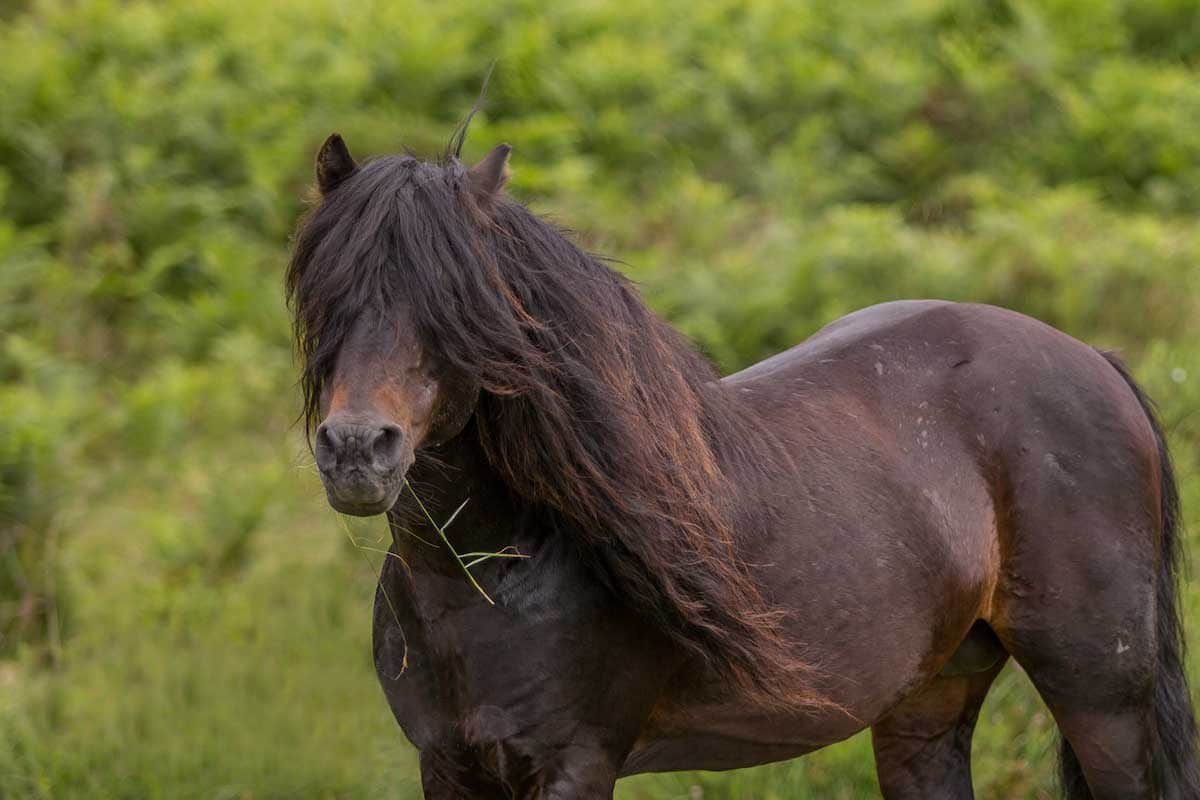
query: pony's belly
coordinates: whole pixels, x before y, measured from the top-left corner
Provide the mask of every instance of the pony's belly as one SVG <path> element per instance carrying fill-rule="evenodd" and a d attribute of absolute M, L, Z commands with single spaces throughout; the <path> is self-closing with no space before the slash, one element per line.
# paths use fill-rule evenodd
<path fill-rule="evenodd" d="M 714 736 L 699 735 L 676 740 L 651 742 L 641 745 L 630 754 L 620 772 L 621 778 L 644 773 L 695 770 L 718 771 L 745 768 L 791 759 L 811 752 L 821 747 L 793 744 L 753 742 Z"/>
<path fill-rule="evenodd" d="M 622 775 L 695 769 L 712 770 L 738 769 L 794 758 L 847 738 L 866 727 L 862 721 L 852 719 L 844 713 L 822 713 L 784 714 L 749 711 L 731 706 L 690 711 L 688 728 L 644 732 L 622 767 Z"/>
<path fill-rule="evenodd" d="M 794 758 L 844 740 L 871 726 L 914 692 L 927 684 L 950 659 L 954 667 L 968 672 L 977 670 L 976 661 L 994 663 L 987 640 L 959 657 L 955 649 L 946 654 L 928 631 L 907 629 L 903 638 L 913 646 L 887 645 L 884 633 L 873 623 L 878 614 L 860 622 L 860 635 L 836 648 L 825 647 L 819 659 L 836 678 L 827 689 L 830 706 L 785 709 L 755 706 L 741 698 L 724 694 L 721 685 L 707 682 L 692 686 L 662 701 L 651 715 L 620 772 L 624 775 L 694 769 L 720 770 L 744 768 Z M 865 641 L 879 643 L 873 654 L 854 644 Z M 949 646 L 960 647 L 961 638 Z"/>

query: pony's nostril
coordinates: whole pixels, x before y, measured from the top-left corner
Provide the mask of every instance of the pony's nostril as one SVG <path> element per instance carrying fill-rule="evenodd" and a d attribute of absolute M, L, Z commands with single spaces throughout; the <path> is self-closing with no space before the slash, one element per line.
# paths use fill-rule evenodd
<path fill-rule="evenodd" d="M 333 418 L 318 427 L 314 437 L 314 455 L 319 470 L 326 475 L 331 475 L 364 470 L 374 471 L 379 476 L 393 472 L 399 467 L 405 456 L 404 435 L 398 426 L 388 423 L 383 424 L 364 422 L 355 419 Z"/>
<path fill-rule="evenodd" d="M 323 424 L 317 430 L 315 440 L 314 455 L 319 469 L 326 470 L 336 465 L 338 449 L 341 443 L 341 439 L 331 427 Z"/>
<path fill-rule="evenodd" d="M 386 425 L 377 432 L 372 445 L 372 456 L 377 468 L 387 470 L 394 469 L 400 462 L 402 454 L 402 447 L 403 437 L 399 427 L 392 425 Z"/>

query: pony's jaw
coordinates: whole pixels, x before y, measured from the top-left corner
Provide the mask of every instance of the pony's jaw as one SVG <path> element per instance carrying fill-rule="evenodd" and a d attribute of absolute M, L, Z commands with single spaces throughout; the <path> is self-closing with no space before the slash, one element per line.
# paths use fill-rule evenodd
<path fill-rule="evenodd" d="M 398 498 L 402 482 L 397 482 L 396 486 L 391 488 L 375 487 L 368 487 L 365 493 L 356 490 L 348 499 L 343 495 L 329 482 L 325 482 L 326 495 L 330 506 L 340 513 L 353 516 L 367 517 L 386 513 L 394 506 Z"/>

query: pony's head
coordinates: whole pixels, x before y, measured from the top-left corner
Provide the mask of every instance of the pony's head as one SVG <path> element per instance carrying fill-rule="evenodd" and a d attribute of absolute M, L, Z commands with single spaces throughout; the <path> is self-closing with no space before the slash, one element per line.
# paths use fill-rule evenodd
<path fill-rule="evenodd" d="M 385 158 L 359 166 L 340 136 L 333 134 L 317 155 L 317 186 L 322 199 L 299 231 L 287 281 L 303 361 L 304 414 L 319 471 L 331 505 L 340 512 L 362 516 L 384 513 L 394 505 L 418 448 L 446 440 L 460 432 L 474 410 L 480 387 L 469 366 L 452 362 L 429 343 L 428 306 L 451 301 L 428 283 L 454 280 L 440 268 L 441 255 L 454 262 L 456 249 L 479 252 L 478 236 L 487 224 L 487 214 L 506 177 L 508 145 L 499 146 L 474 168 L 464 168 L 455 156 L 437 165 L 408 156 Z"/>

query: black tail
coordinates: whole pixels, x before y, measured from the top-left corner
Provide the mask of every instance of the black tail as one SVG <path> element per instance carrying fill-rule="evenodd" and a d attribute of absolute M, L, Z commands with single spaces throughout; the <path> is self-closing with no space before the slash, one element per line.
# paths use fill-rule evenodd
<path fill-rule="evenodd" d="M 1185 649 L 1183 630 L 1176 594 L 1177 577 L 1181 562 L 1180 501 L 1172 464 L 1163 432 L 1152 403 L 1117 357 L 1109 353 L 1102 353 L 1132 389 L 1153 427 L 1159 454 L 1161 481 L 1161 562 L 1156 601 L 1158 662 L 1153 705 L 1156 739 L 1154 757 L 1155 780 L 1162 800 L 1200 800 L 1200 765 L 1197 760 L 1197 729 L 1183 662 Z M 1068 743 L 1064 739 L 1061 751 L 1061 779 L 1067 800 L 1090 800 L 1091 796 L 1084 781 L 1080 766 Z"/>

